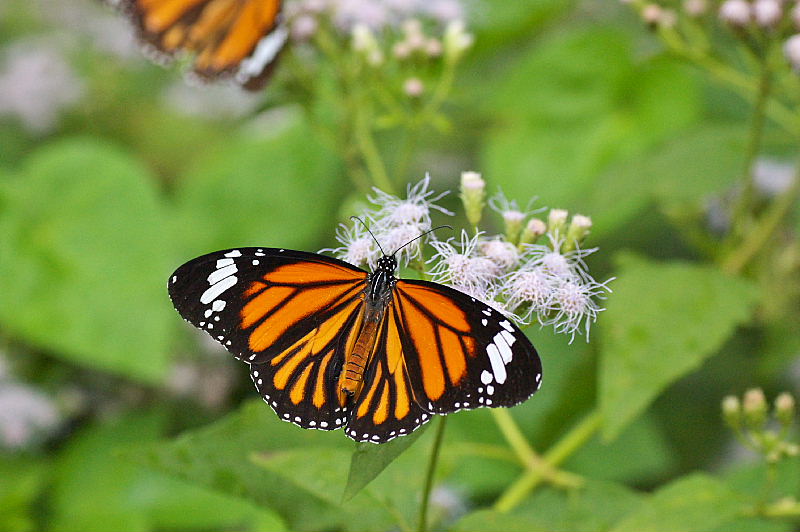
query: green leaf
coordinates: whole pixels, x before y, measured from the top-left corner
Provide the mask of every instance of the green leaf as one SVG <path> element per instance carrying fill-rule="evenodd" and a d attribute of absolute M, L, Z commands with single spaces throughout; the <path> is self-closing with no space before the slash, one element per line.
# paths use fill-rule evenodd
<path fill-rule="evenodd" d="M 628 257 L 623 260 L 602 320 L 601 335 L 601 356 L 599 380 L 599 400 L 604 418 L 604 435 L 608 440 L 614 437 L 637 416 L 671 383 L 700 366 L 704 360 L 716 352 L 737 326 L 749 318 L 756 295 L 754 287 L 743 279 L 727 276 L 715 268 L 676 262 L 661 264 Z"/>
<path fill-rule="evenodd" d="M 337 157 L 322 147 L 307 126 L 290 116 L 288 125 L 280 127 L 269 137 L 241 136 L 220 149 L 200 158 L 195 170 L 188 173 L 179 184 L 176 196 L 182 228 L 181 239 L 186 249 L 187 256 L 235 246 L 268 246 L 304 249 L 317 245 L 321 234 L 331 233 L 335 225 L 337 200 L 343 196 L 347 187 L 342 186 L 342 173 Z"/>
<path fill-rule="evenodd" d="M 42 494 L 46 479 L 46 472 L 47 462 L 43 459 L 36 460 L 31 458 L 19 456 L 0 456 L 0 476 L 3 480 L 0 484 L 0 529 L 12 532 L 26 532 L 36 530 L 37 526 L 35 521 L 36 511 L 36 501 Z"/>
<path fill-rule="evenodd" d="M 653 478 L 665 478 L 677 465 L 674 451 L 670 446 L 663 431 L 652 414 L 645 414 L 634 421 L 623 430 L 617 438 L 610 442 L 605 441 L 599 435 L 593 438 L 582 447 L 564 464 L 564 468 L 596 480 L 610 480 L 629 483 L 644 482 Z"/>
<path fill-rule="evenodd" d="M 639 506 L 641 498 L 638 494 L 621 484 L 590 480 L 581 488 L 566 492 L 549 487 L 542 489 L 510 513 L 500 513 L 493 510 L 478 510 L 462 518 L 454 527 L 455 531 L 494 532 L 501 530 L 512 532 L 545 531 L 559 530 L 564 532 L 590 530 L 606 530 L 619 519 Z"/>
<path fill-rule="evenodd" d="M 349 500 L 374 479 L 391 463 L 420 437 L 427 429 L 427 424 L 411 434 L 380 445 L 368 443 L 359 443 L 352 455 L 347 481 L 342 500 Z"/>
<path fill-rule="evenodd" d="M 305 430 L 280 420 L 262 400 L 247 403 L 238 411 L 209 426 L 186 433 L 172 441 L 148 446 L 136 454 L 136 460 L 144 465 L 180 478 L 256 504 L 276 511 L 292 529 L 328 529 L 338 527 L 344 520 L 343 512 L 317 497 L 311 497 L 306 490 L 287 483 L 284 476 L 255 465 L 252 456 L 296 450 L 306 450 L 305 455 L 309 463 L 315 462 L 314 449 L 325 447 L 350 449 L 349 441 L 341 433 Z"/>
<path fill-rule="evenodd" d="M 630 37 L 621 31 L 595 28 L 580 28 L 558 33 L 543 42 L 537 42 L 493 92 L 486 105 L 498 126 L 489 132 L 482 155 L 485 175 L 524 205 L 531 196 L 538 195 L 550 207 L 579 208 L 598 187 L 595 176 L 615 162 L 640 154 L 694 123 L 699 115 L 699 93 L 687 69 L 676 61 L 664 59 L 649 62 L 645 65 L 634 63 Z"/>
<path fill-rule="evenodd" d="M 611 232 L 630 219 L 655 199 L 667 203 L 700 201 L 710 194 L 721 191 L 737 179 L 742 168 L 743 144 L 741 128 L 727 125 L 707 125 L 684 133 L 663 143 L 639 156 L 614 165 L 600 174 L 581 201 L 580 209 L 592 215 L 594 236 Z"/>
<path fill-rule="evenodd" d="M 162 412 L 146 412 L 123 416 L 107 424 L 89 426 L 74 435 L 59 456 L 55 467 L 52 493 L 51 528 L 55 530 L 148 530 L 214 528 L 251 529 L 267 525 L 270 530 L 284 530 L 284 525 L 276 515 L 237 499 L 220 495 L 144 469 L 127 459 L 126 449 L 155 440 L 164 430 L 167 418 Z"/>
<path fill-rule="evenodd" d="M 3 215 L 0 219 L 0 245 L 5 257 L 0 263 L 0 319 L 6 331 L 29 343 L 76 363 L 147 381 L 156 381 L 164 375 L 169 357 L 168 343 L 172 322 L 164 281 L 174 265 L 166 219 L 152 176 L 128 157 L 109 145 L 87 139 L 73 139 L 46 146 L 35 152 L 4 190 Z"/>
<path fill-rule="evenodd" d="M 717 529 L 734 520 L 746 507 L 742 500 L 731 490 L 718 480 L 705 474 L 697 473 L 680 479 L 661 488 L 639 507 L 621 520 L 611 529 L 615 532 L 651 532 L 685 530 L 700 532 Z"/>

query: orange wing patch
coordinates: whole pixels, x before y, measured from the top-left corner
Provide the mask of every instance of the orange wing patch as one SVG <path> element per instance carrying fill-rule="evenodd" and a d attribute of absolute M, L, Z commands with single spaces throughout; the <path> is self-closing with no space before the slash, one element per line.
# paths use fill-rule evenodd
<path fill-rule="evenodd" d="M 276 28 L 279 20 L 282 0 L 121 0 L 129 6 L 140 29 L 143 39 L 168 55 L 174 55 L 182 51 L 194 54 L 194 71 L 204 77 L 211 78 L 221 74 L 234 71 L 253 54 L 260 42 Z M 259 78 L 259 73 L 253 73 L 253 78 Z M 266 71 L 268 63 L 262 66 Z"/>

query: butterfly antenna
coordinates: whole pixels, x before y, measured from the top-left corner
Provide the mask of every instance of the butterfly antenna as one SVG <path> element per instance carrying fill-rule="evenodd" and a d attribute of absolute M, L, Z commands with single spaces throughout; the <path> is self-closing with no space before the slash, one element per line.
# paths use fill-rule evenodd
<path fill-rule="evenodd" d="M 370 235 L 374 239 L 380 250 L 383 255 L 386 256 L 386 254 L 382 248 L 379 241 L 371 231 L 368 226 L 364 220 L 356 216 L 351 216 L 350 218 L 351 220 L 355 220 L 361 223 L 365 228 Z"/>
<path fill-rule="evenodd" d="M 452 226 L 446 225 L 442 225 L 431 229 L 423 233 L 402 245 L 392 253 L 392 257 L 393 256 L 402 249 L 410 244 L 423 237 L 437 230 L 442 229 L 448 229 L 453 230 Z"/>

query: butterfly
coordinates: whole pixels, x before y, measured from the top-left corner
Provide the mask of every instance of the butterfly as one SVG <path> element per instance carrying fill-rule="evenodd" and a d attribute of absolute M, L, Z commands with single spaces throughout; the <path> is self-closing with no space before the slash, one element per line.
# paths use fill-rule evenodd
<path fill-rule="evenodd" d="M 134 23 L 142 40 L 153 47 L 163 58 L 171 58 L 182 53 L 193 54 L 192 72 L 202 79 L 209 80 L 228 77 L 252 91 L 261 88 L 266 81 L 272 66 L 288 37 L 288 30 L 281 23 L 282 0 L 115 0 L 116 4 L 128 14 Z"/>
<path fill-rule="evenodd" d="M 537 352 L 525 335 L 502 313 L 467 294 L 434 282 L 396 278 L 397 261 L 393 255 L 383 255 L 372 274 L 344 261 L 319 254 L 276 248 L 239 248 L 215 252 L 193 259 L 178 268 L 168 280 L 168 291 L 175 308 L 188 322 L 207 333 L 250 368 L 250 376 L 261 396 L 282 419 L 305 428 L 332 430 L 343 428 L 350 439 L 380 443 L 409 434 L 436 415 L 481 407 L 510 407 L 527 399 L 541 386 L 542 368 Z"/>

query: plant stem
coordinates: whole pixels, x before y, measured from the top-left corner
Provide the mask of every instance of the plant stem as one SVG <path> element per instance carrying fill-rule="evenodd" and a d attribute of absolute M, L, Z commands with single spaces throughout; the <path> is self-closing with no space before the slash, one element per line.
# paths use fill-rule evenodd
<path fill-rule="evenodd" d="M 722 269 L 729 274 L 738 274 L 763 247 L 778 228 L 784 217 L 788 214 L 800 195 L 800 175 L 795 175 L 793 185 L 774 201 L 763 215 L 756 226 L 747 234 L 740 245 L 729 254 L 722 262 Z"/>
<path fill-rule="evenodd" d="M 370 175 L 375 186 L 388 193 L 394 193 L 394 188 L 384 165 L 382 158 L 372 135 L 369 117 L 363 108 L 363 103 L 360 105 L 356 104 L 356 112 L 354 128 L 355 139 Z"/>
<path fill-rule="evenodd" d="M 590 439 L 601 426 L 602 416 L 599 410 L 594 410 L 575 426 L 545 454 L 544 461 L 553 469 L 562 463 Z M 507 512 L 516 507 L 545 477 L 540 469 L 531 469 L 527 471 L 508 488 L 495 503 L 493 507 L 496 511 Z"/>
<path fill-rule="evenodd" d="M 433 444 L 426 474 L 419 515 L 418 532 L 427 532 L 428 511 L 430 499 L 430 495 L 432 490 L 436 467 L 443 439 L 447 417 L 445 416 L 439 416 L 440 418 L 438 423 L 437 430 Z"/>
<path fill-rule="evenodd" d="M 760 56 L 758 89 L 754 105 L 752 119 L 745 155 L 743 172 L 744 180 L 744 186 L 739 197 L 734 206 L 733 213 L 733 233 L 734 237 L 742 235 L 751 211 L 755 189 L 752 167 L 762 146 L 766 112 L 766 107 L 770 97 L 772 74 L 769 65 L 767 50 Z"/>
<path fill-rule="evenodd" d="M 539 471 L 543 478 L 560 487 L 576 487 L 582 483 L 582 477 L 566 472 L 560 471 L 547 462 L 531 447 L 508 410 L 504 408 L 491 409 L 494 419 L 506 440 L 526 469 Z"/>

